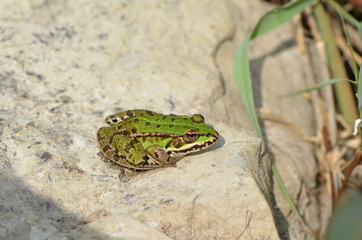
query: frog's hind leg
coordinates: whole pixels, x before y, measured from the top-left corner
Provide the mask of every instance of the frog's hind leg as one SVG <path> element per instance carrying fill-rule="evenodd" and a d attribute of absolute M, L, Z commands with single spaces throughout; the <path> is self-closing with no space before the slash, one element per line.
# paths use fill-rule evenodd
<path fill-rule="evenodd" d="M 145 164 L 145 165 L 140 166 L 132 165 L 131 167 L 123 166 L 120 169 L 119 179 L 123 182 L 128 182 L 133 176 L 138 175 L 138 174 L 149 170 L 153 170 L 161 168 L 170 167 L 176 167 L 176 165 L 157 165 L 157 163 L 154 165 L 148 165 L 147 161 Z"/>

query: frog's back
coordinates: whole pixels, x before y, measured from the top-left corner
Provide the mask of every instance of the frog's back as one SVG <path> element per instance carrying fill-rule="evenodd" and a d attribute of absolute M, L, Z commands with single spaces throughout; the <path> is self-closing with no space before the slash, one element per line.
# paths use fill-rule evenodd
<path fill-rule="evenodd" d="M 186 131 L 190 129 L 198 131 L 200 133 L 214 133 L 215 131 L 213 128 L 203 122 L 204 121 L 195 122 L 192 117 L 176 115 L 172 114 L 166 115 L 155 113 L 152 115 L 142 113 L 142 114 L 125 120 L 121 123 L 116 125 L 118 129 L 126 129 L 130 134 L 141 133 L 160 133 L 176 135 L 183 135 Z"/>

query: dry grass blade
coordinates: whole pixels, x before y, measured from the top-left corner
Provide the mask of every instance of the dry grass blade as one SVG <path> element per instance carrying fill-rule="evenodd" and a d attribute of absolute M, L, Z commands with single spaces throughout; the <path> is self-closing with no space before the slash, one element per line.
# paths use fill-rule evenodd
<path fill-rule="evenodd" d="M 354 159 L 351 162 L 346 169 L 345 178 L 343 181 L 342 186 L 339 190 L 338 193 L 338 199 L 342 196 L 346 188 L 352 173 L 356 166 L 357 166 L 362 163 L 362 149 L 357 149 L 356 152 Z"/>

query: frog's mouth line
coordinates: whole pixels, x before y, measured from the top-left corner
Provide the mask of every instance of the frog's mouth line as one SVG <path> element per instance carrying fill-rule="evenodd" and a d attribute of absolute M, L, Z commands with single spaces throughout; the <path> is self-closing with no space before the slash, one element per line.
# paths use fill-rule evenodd
<path fill-rule="evenodd" d="M 218 139 L 219 138 L 214 135 L 213 136 L 210 140 L 205 142 L 201 144 L 196 144 L 194 145 L 190 148 L 181 148 L 183 147 L 176 149 L 178 148 L 171 148 L 173 149 L 168 148 L 167 150 L 172 153 L 183 154 L 185 154 L 193 152 L 197 152 L 207 148 L 214 144 Z M 206 135 L 205 133 L 204 135 Z"/>
<path fill-rule="evenodd" d="M 168 152 L 170 152 L 180 154 L 185 154 L 193 152 L 200 151 L 211 146 L 212 145 L 218 140 L 218 135 L 214 135 L 209 133 L 201 134 L 200 133 L 197 135 L 202 136 L 210 136 L 211 134 L 211 139 L 201 144 L 196 144 L 194 145 L 190 148 L 181 148 L 183 147 L 177 148 L 167 148 Z M 129 136 L 133 138 L 136 137 L 143 137 L 147 136 L 162 137 L 169 137 L 174 138 L 181 137 L 185 136 L 182 134 L 178 134 L 160 133 L 134 133 Z"/>

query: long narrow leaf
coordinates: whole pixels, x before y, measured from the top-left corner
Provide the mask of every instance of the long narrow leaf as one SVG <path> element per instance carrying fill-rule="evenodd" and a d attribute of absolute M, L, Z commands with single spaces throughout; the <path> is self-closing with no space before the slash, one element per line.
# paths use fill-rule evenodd
<path fill-rule="evenodd" d="M 289 205 L 293 211 L 298 217 L 300 221 L 304 227 L 308 232 L 312 234 L 317 235 L 315 231 L 309 228 L 303 219 L 291 196 L 290 195 L 284 183 L 284 182 L 279 173 L 274 162 L 272 162 L 271 167 L 271 169 L 275 178 L 276 182 L 277 183 L 279 188 L 283 194 Z"/>
<path fill-rule="evenodd" d="M 358 84 L 357 96 L 358 100 L 358 110 L 361 110 L 362 108 L 362 86 L 361 82 L 362 76 L 362 65 L 360 65 L 359 71 L 359 75 L 357 80 L 356 80 Z"/>
<path fill-rule="evenodd" d="M 250 35 L 248 35 L 241 45 L 237 48 L 234 59 L 233 74 L 245 106 L 257 134 L 261 138 L 263 138 L 257 118 L 254 102 L 248 55 L 248 51 L 250 40 L 267 32 L 279 26 L 289 20 L 296 15 L 300 13 L 308 7 L 316 3 L 318 0 L 301 0 L 297 1 L 291 2 L 279 8 L 267 13 L 258 23 Z M 272 163 L 273 174 L 278 176 L 278 184 L 283 188 L 284 184 L 275 165 Z M 299 217 L 301 220 L 301 216 L 293 201 L 288 201 L 292 209 Z M 289 193 L 285 190 L 284 195 L 287 199 L 291 199 Z"/>
<path fill-rule="evenodd" d="M 308 7 L 316 3 L 318 0 L 300 0 L 298 1 L 290 2 L 284 5 L 269 12 L 263 16 L 255 27 L 251 35 L 251 39 L 261 35 L 279 26 L 293 18 L 296 15 L 300 13 Z"/>
<path fill-rule="evenodd" d="M 337 45 L 331 20 L 323 4 L 319 2 L 313 9 L 313 14 L 318 24 L 318 28 L 325 45 L 326 56 L 328 61 L 328 65 L 332 78 L 348 78 L 347 72 L 344 66 L 343 57 Z M 346 122 L 352 127 L 354 123 L 358 117 L 358 113 L 355 107 L 355 96 L 349 83 L 347 82 L 337 82 L 334 87 L 334 91 L 336 98 L 336 102 L 341 114 Z"/>
<path fill-rule="evenodd" d="M 284 96 L 286 97 L 290 97 L 298 95 L 303 93 L 307 93 L 325 86 L 333 84 L 337 82 L 344 81 L 349 81 L 353 83 L 356 83 L 348 79 L 332 79 L 323 83 L 315 85 L 315 86 L 308 88 L 300 90 L 290 93 Z"/>
<path fill-rule="evenodd" d="M 249 64 L 248 56 L 249 40 L 248 36 L 241 45 L 237 48 L 234 58 L 234 66 L 233 71 L 236 82 L 244 104 L 248 114 L 251 119 L 252 124 L 259 138 L 263 138 L 256 114 L 252 88 Z"/>
<path fill-rule="evenodd" d="M 234 64 L 233 68 L 234 78 L 237 84 L 240 93 L 249 116 L 252 122 L 252 124 L 257 134 L 261 138 L 263 138 L 257 118 L 254 101 L 253 94 L 250 72 L 248 53 L 249 44 L 250 40 L 277 27 L 283 23 L 287 21 L 297 14 L 301 12 L 306 8 L 317 2 L 317 0 L 300 0 L 295 2 L 291 2 L 279 8 L 269 12 L 265 15 L 260 20 L 254 29 L 251 35 L 248 35 L 241 45 L 237 48 L 234 59 Z"/>
<path fill-rule="evenodd" d="M 344 19 L 354 26 L 354 27 L 358 28 L 358 27 L 360 24 L 361 23 L 345 10 L 344 9 L 344 8 L 340 6 L 340 4 L 333 0 L 328 0 L 328 1 L 332 7 L 334 7 L 337 12 L 342 15 L 343 19 Z"/>
<path fill-rule="evenodd" d="M 346 27 L 344 19 L 342 15 L 342 8 L 338 6 L 337 11 L 340 17 L 342 23 L 344 34 L 345 32 L 346 39 L 350 54 L 351 54 L 353 73 L 354 73 L 354 77 L 357 83 L 358 83 L 358 67 L 356 62 L 355 59 L 354 55 L 350 38 L 349 34 Z"/>

